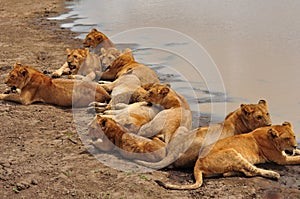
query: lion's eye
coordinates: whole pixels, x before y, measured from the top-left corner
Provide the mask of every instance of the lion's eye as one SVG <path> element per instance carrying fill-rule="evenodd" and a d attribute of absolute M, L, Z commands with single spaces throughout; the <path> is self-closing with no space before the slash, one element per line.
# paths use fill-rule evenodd
<path fill-rule="evenodd" d="M 16 76 L 12 75 L 11 74 L 10 79 L 14 79 L 15 77 Z"/>
<path fill-rule="evenodd" d="M 262 119 L 262 116 L 257 116 L 257 119 L 260 120 Z"/>
<path fill-rule="evenodd" d="M 267 116 L 269 116 L 269 113 L 266 113 Z"/>
<path fill-rule="evenodd" d="M 91 41 L 93 39 L 89 38 L 88 37 L 88 41 Z"/>
<path fill-rule="evenodd" d="M 73 55 L 74 59 L 75 58 L 79 57 L 77 55 Z"/>

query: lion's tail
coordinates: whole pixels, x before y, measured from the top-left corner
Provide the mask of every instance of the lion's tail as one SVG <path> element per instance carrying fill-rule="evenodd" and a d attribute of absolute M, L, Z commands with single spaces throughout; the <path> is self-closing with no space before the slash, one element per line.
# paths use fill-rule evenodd
<path fill-rule="evenodd" d="M 183 185 L 179 185 L 167 183 L 161 182 L 163 181 L 156 180 L 156 184 L 157 183 L 161 186 L 162 186 L 167 189 L 171 189 L 184 190 L 189 190 L 196 189 L 200 187 L 201 187 L 201 186 L 203 182 L 202 172 L 199 170 L 195 171 L 194 170 L 194 174 L 196 182 L 193 184 Z"/>
<path fill-rule="evenodd" d="M 139 160 L 135 160 L 135 162 L 143 166 L 148 167 L 154 169 L 160 169 L 168 166 L 175 161 L 178 157 L 177 155 L 172 155 L 168 154 L 168 155 L 161 160 L 162 161 L 156 162 L 150 162 Z"/>
<path fill-rule="evenodd" d="M 195 132 L 191 132 L 184 126 L 180 126 L 175 132 L 173 137 L 167 147 L 167 156 L 162 159 L 161 161 L 157 162 L 148 162 L 139 160 L 135 160 L 138 164 L 154 169 L 160 169 L 168 166 L 178 159 L 185 151 L 189 148 L 193 141 L 195 136 Z"/>

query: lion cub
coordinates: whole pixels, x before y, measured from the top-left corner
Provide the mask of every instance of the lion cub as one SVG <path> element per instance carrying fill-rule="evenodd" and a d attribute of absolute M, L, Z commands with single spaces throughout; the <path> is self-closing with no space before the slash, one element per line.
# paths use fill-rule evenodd
<path fill-rule="evenodd" d="M 102 48 L 107 49 L 112 48 L 116 47 L 115 46 L 111 40 L 103 33 L 94 28 L 86 35 L 86 36 L 83 42 L 84 47 L 86 47 L 90 48 L 94 50 L 94 53 L 99 54 L 101 49 Z"/>
<path fill-rule="evenodd" d="M 267 103 L 265 100 L 259 100 L 258 104 L 241 104 L 240 108 L 228 114 L 223 123 L 209 126 L 205 127 L 200 127 L 191 131 L 185 138 L 184 141 L 174 142 L 168 146 L 168 155 L 161 161 L 156 163 L 138 162 L 138 163 L 148 167 L 159 169 L 168 166 L 178 168 L 186 168 L 193 167 L 199 155 L 200 149 L 220 139 L 239 134 L 247 133 L 257 128 L 271 125 L 271 121 Z"/>
<path fill-rule="evenodd" d="M 94 53 L 90 53 L 89 49 L 88 48 L 84 49 L 75 49 L 71 50 L 68 48 L 66 49 L 67 55 L 67 60 L 60 69 L 57 70 L 52 73 L 52 77 L 59 77 L 63 75 L 64 74 L 69 75 L 70 80 L 71 79 L 81 79 L 87 81 L 92 81 L 96 79 L 97 75 L 97 73 L 101 73 L 102 71 L 102 67 L 100 61 L 100 57 Z"/>
<path fill-rule="evenodd" d="M 99 84 L 92 82 L 81 81 L 65 79 L 53 79 L 28 66 L 23 66 L 20 64 L 16 63 L 13 68 L 10 72 L 6 81 L 7 86 L 11 87 L 13 90 L 17 90 L 19 93 L 0 94 L 0 99 L 5 100 L 17 102 L 22 104 L 27 105 L 31 104 L 35 102 L 42 102 L 62 106 L 72 106 L 81 107 L 86 106 L 93 101 L 106 102 L 110 100 L 110 95 Z"/>
<path fill-rule="evenodd" d="M 94 142 L 90 143 L 97 148 L 103 151 L 108 151 L 117 150 L 124 158 L 131 159 L 138 159 L 152 162 L 153 161 L 158 161 L 165 156 L 165 152 L 164 148 L 166 144 L 158 139 L 151 139 L 145 138 L 129 132 L 123 127 L 116 123 L 113 119 L 99 116 L 100 115 L 96 115 L 96 117 L 93 121 L 89 126 L 88 133 Z"/>
<path fill-rule="evenodd" d="M 150 122 L 142 126 L 137 134 L 144 137 L 158 137 L 167 144 L 174 138 L 176 130 L 180 127 L 184 127 L 189 130 L 192 128 L 192 114 L 189 105 L 184 97 L 177 93 L 167 85 L 155 84 L 148 84 L 141 86 L 147 91 L 144 98 L 146 102 L 162 106 L 165 110 L 160 111 Z"/>
<path fill-rule="evenodd" d="M 140 81 L 143 86 L 143 84 L 152 83 L 159 83 L 159 80 L 157 75 L 153 70 L 146 66 L 140 63 L 136 62 L 133 56 L 131 49 L 126 48 L 124 51 L 118 58 L 114 60 L 108 68 L 102 73 L 101 80 L 106 80 L 113 81 L 124 75 L 129 74 L 135 75 Z M 113 86 L 110 86 L 110 89 L 113 89 Z"/>
<path fill-rule="evenodd" d="M 294 164 L 300 164 L 300 156 L 288 156 L 284 155 L 283 151 L 290 151 L 294 152 L 296 150 L 297 144 L 294 133 L 292 129 L 292 125 L 288 122 L 285 122 L 281 125 L 276 125 L 269 127 L 262 127 L 255 130 L 250 133 L 246 134 L 237 135 L 220 140 L 213 145 L 206 148 L 207 152 L 207 155 L 199 157 L 194 168 L 194 175 L 196 182 L 190 185 L 174 185 L 157 181 L 158 183 L 166 188 L 173 189 L 195 189 L 200 187 L 203 182 L 203 175 L 206 177 L 214 176 L 219 174 L 223 174 L 223 176 L 233 176 L 242 173 L 249 177 L 254 176 L 260 176 L 275 179 L 279 179 L 280 175 L 276 172 L 258 168 L 253 164 L 257 164 L 269 162 L 273 162 L 281 165 Z"/>

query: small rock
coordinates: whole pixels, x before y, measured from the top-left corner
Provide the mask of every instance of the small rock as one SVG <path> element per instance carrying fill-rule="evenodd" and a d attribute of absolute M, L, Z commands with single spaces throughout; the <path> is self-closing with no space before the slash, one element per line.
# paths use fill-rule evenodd
<path fill-rule="evenodd" d="M 19 182 L 21 183 L 17 183 L 16 186 L 19 191 L 27 189 L 30 187 L 30 184 L 26 182 Z"/>
<path fill-rule="evenodd" d="M 32 186 L 33 185 L 38 185 L 38 184 L 37 180 L 33 179 L 31 181 Z"/>

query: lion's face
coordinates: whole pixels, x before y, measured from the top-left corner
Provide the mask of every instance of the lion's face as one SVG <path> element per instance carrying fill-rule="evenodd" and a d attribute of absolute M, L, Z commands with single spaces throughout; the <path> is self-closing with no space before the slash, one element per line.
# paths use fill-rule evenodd
<path fill-rule="evenodd" d="M 83 42 L 84 47 L 89 47 L 96 48 L 97 46 L 98 45 L 105 40 L 108 39 L 103 33 L 95 29 L 92 29 L 86 36 Z"/>
<path fill-rule="evenodd" d="M 241 104 L 242 118 L 242 120 L 244 124 L 249 130 L 253 130 L 257 128 L 265 126 L 269 126 L 272 124 L 270 116 L 268 109 L 267 103 L 265 100 L 261 100 L 257 103 L 259 104 L 250 104 L 244 105 L 246 104 Z"/>
<path fill-rule="evenodd" d="M 5 82 L 5 84 L 15 90 L 16 89 L 21 89 L 27 84 L 28 74 L 28 70 L 24 67 L 17 63 L 14 66 L 14 67 L 10 72 Z"/>
<path fill-rule="evenodd" d="M 71 49 L 66 49 L 67 55 L 67 62 L 70 69 L 74 71 L 78 71 L 81 65 L 84 61 L 89 53 L 89 50 L 87 49 L 77 49 L 69 50 Z"/>
<path fill-rule="evenodd" d="M 168 94 L 170 90 L 170 89 L 167 85 L 157 84 L 145 84 L 147 85 L 143 85 L 143 87 L 147 92 L 145 97 L 145 101 L 148 102 L 150 102 L 154 104 L 160 104 L 162 101 Z"/>
<path fill-rule="evenodd" d="M 111 48 L 107 50 L 103 48 L 101 48 L 101 57 L 100 55 L 101 64 L 104 71 L 114 60 L 115 60 L 121 55 L 122 51 L 114 48 Z"/>
<path fill-rule="evenodd" d="M 120 131 L 121 129 L 119 125 L 113 120 L 109 118 L 102 117 L 98 115 L 97 115 L 95 119 L 93 120 L 89 126 L 88 131 L 88 133 L 92 140 L 102 139 L 102 141 L 105 137 L 110 138 L 114 137 L 115 133 Z"/>
<path fill-rule="evenodd" d="M 293 132 L 291 123 L 287 122 L 285 122 L 281 125 L 279 125 L 273 126 L 273 128 L 269 130 L 269 133 L 271 138 L 275 144 L 276 148 L 280 151 L 287 151 L 293 153 L 293 151 L 297 148 L 297 144 L 294 132 Z"/>
<path fill-rule="evenodd" d="M 99 139 L 103 140 L 104 136 L 105 136 L 102 129 L 98 123 L 98 115 L 89 125 L 88 130 L 88 134 L 90 138 L 94 141 L 98 139 Z"/>
<path fill-rule="evenodd" d="M 114 145 L 114 138 L 113 133 L 115 132 L 111 130 L 114 130 L 109 128 L 111 119 L 110 121 L 106 118 L 102 118 L 101 116 L 97 115 L 96 117 L 89 126 L 88 130 L 88 134 L 92 140 L 93 141 L 97 143 L 96 147 L 104 151 L 109 151 L 113 149 Z M 112 135 L 109 134 L 112 133 Z"/>
<path fill-rule="evenodd" d="M 128 64 L 134 61 L 134 58 L 130 49 L 125 49 L 125 51 L 116 59 L 111 63 L 111 68 L 117 68 L 119 69 Z"/>

